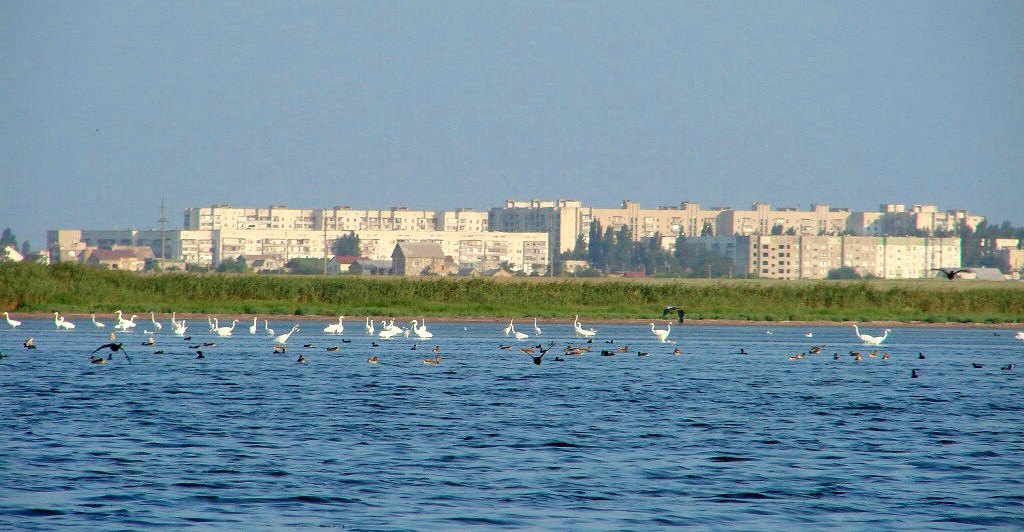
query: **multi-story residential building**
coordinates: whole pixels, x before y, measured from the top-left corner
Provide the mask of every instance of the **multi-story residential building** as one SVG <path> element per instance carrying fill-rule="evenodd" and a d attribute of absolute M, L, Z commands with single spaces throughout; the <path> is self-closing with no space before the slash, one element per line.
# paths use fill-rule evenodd
<path fill-rule="evenodd" d="M 180 237 L 181 231 L 175 230 L 159 231 L 161 230 L 50 230 L 47 236 L 51 259 L 55 262 L 77 262 L 82 260 L 82 253 L 88 248 L 112 249 L 116 246 L 125 247 L 138 247 L 142 246 L 150 248 L 156 258 L 177 258 L 183 255 Z"/>
<path fill-rule="evenodd" d="M 986 219 L 982 216 L 972 215 L 964 210 L 948 210 L 941 213 L 936 206 L 914 204 L 908 210 L 904 204 L 881 204 L 878 212 L 861 212 L 851 214 L 847 229 L 849 233 L 861 236 L 878 236 L 889 235 L 893 236 L 916 235 L 949 234 L 956 233 L 962 225 L 974 230 Z"/>
<path fill-rule="evenodd" d="M 221 204 L 209 207 L 191 208 L 186 208 L 184 218 L 184 230 L 246 229 L 314 229 L 314 209 L 294 209 L 283 206 L 272 206 L 268 208 L 237 208 Z"/>
<path fill-rule="evenodd" d="M 617 232 L 627 226 L 634 240 L 650 239 L 657 235 L 662 238 L 661 246 L 669 248 L 679 235 L 700 236 L 704 234 L 715 234 L 716 221 L 723 208 L 705 210 L 695 203 L 682 203 L 679 207 L 665 206 L 654 209 L 642 209 L 638 203 L 626 200 L 620 208 L 605 208 L 585 207 L 579 201 L 571 200 L 544 201 L 538 200 L 522 201 L 507 200 L 504 207 L 489 209 L 489 222 L 492 230 L 514 232 L 521 231 L 544 232 L 549 234 L 549 246 L 552 251 L 558 253 L 573 251 L 579 238 L 588 239 L 592 224 L 597 221 L 604 230 L 611 229 Z"/>
<path fill-rule="evenodd" d="M 751 246 L 751 238 L 744 236 L 704 236 L 706 237 L 685 238 L 686 245 L 693 248 L 700 248 L 706 251 L 722 255 L 730 259 L 733 264 L 733 277 L 747 277 L 749 272 L 753 272 L 754 268 L 750 265 L 754 257 Z M 670 250 L 675 249 L 669 246 Z"/>
<path fill-rule="evenodd" d="M 787 208 L 772 210 L 767 203 L 755 203 L 750 210 L 738 210 L 726 209 L 722 210 L 716 220 L 716 234 L 725 236 L 730 235 L 761 235 L 784 234 L 809 235 L 840 235 L 846 231 L 850 210 L 841 208 L 831 208 L 827 205 L 812 205 L 811 211 L 801 211 L 795 208 Z"/>
<path fill-rule="evenodd" d="M 548 234 L 548 247 L 554 254 L 573 250 L 578 236 L 587 235 L 592 217 L 589 209 L 584 209 L 579 201 L 569 200 L 543 201 L 539 200 L 521 201 L 507 200 L 503 208 L 493 208 L 489 210 L 488 225 L 491 230 L 506 232 L 542 232 Z"/>
<path fill-rule="evenodd" d="M 751 268 L 760 278 L 785 279 L 799 279 L 801 263 L 800 256 L 800 245 L 801 237 L 780 235 L 769 236 L 759 235 L 751 239 Z"/>
<path fill-rule="evenodd" d="M 751 272 L 763 278 L 786 279 L 825 279 L 829 272 L 844 267 L 850 268 L 860 275 L 891 279 L 922 278 L 929 277 L 932 269 L 961 267 L 960 238 L 911 237 L 796 236 L 760 235 L 751 239 Z"/>

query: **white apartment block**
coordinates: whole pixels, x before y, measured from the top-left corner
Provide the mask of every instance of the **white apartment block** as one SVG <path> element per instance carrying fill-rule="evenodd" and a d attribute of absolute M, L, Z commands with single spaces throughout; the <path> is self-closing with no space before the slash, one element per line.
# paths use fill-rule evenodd
<path fill-rule="evenodd" d="M 184 228 L 188 230 L 216 230 L 220 229 L 263 230 L 283 229 L 288 230 L 326 230 L 349 231 L 372 230 L 457 231 L 488 231 L 488 213 L 465 208 L 449 211 L 411 210 L 405 207 L 395 207 L 385 210 L 357 210 L 350 207 L 336 207 L 329 209 L 295 209 L 282 206 L 274 206 L 267 208 L 237 208 L 225 205 L 215 205 L 210 207 L 186 208 L 184 216 Z"/>
<path fill-rule="evenodd" d="M 957 238 L 912 237 L 800 236 L 764 236 L 751 237 L 751 273 L 763 278 L 782 279 L 825 279 L 830 271 L 844 267 L 851 268 L 863 277 L 868 275 L 888 279 L 909 279 L 933 277 L 932 269 L 943 268 L 958 268 L 961 264 L 961 240 Z"/>
<path fill-rule="evenodd" d="M 361 230 L 357 231 L 219 229 L 212 231 L 181 231 L 182 260 L 205 266 L 215 266 L 224 260 L 239 257 L 270 257 L 283 263 L 295 258 L 321 258 L 331 255 L 331 248 L 335 240 L 353 233 L 360 238 L 361 255 L 372 260 L 390 260 L 394 247 L 400 242 L 428 242 L 439 243 L 446 255 L 453 257 L 461 267 L 484 271 L 496 268 L 506 262 L 513 271 L 522 271 L 527 274 L 546 272 L 549 262 L 548 258 L 547 235 L 542 233 L 507 233 L 484 231 Z"/>
<path fill-rule="evenodd" d="M 184 230 L 212 230 L 224 228 L 231 229 L 293 229 L 297 230 L 306 229 L 314 229 L 314 209 L 294 209 L 283 206 L 273 206 L 266 208 L 237 208 L 226 205 L 215 205 L 210 207 L 186 208 L 184 215 Z"/>
<path fill-rule="evenodd" d="M 490 209 L 490 223 L 493 230 L 549 232 L 552 245 L 558 252 L 571 251 L 579 237 L 588 238 L 591 224 L 596 221 L 605 229 L 610 228 L 618 232 L 624 225 L 629 228 L 634 239 L 639 240 L 660 235 L 666 242 L 677 237 L 769 235 L 773 233 L 818 236 L 851 234 L 857 236 L 879 236 L 885 234 L 906 234 L 911 231 L 932 232 L 954 230 L 961 221 L 974 229 L 985 218 L 962 211 L 939 212 L 935 206 L 915 205 L 909 210 L 898 204 L 881 205 L 882 212 L 852 212 L 848 209 L 815 204 L 807 211 L 790 208 L 773 209 L 767 203 L 755 203 L 749 211 L 720 207 L 702 209 L 698 204 L 685 202 L 677 206 L 666 206 L 644 210 L 638 203 L 626 200 L 617 208 L 588 207 L 575 200 L 535 201 L 507 200 L 504 207 Z"/>

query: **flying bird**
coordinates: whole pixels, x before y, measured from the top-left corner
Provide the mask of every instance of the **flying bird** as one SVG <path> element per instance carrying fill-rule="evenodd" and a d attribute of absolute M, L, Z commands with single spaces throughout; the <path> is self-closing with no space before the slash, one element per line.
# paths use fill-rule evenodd
<path fill-rule="evenodd" d="M 938 271 L 945 275 L 948 280 L 952 281 L 960 273 L 973 272 L 973 270 L 966 268 L 931 268 L 930 271 Z"/>
<path fill-rule="evenodd" d="M 109 349 L 111 352 L 111 357 L 114 352 L 122 352 L 125 356 L 130 364 L 131 362 L 130 358 L 124 348 L 122 343 L 116 343 L 112 342 L 107 344 L 102 345 L 95 349 L 91 354 L 94 354 L 104 349 Z"/>
<path fill-rule="evenodd" d="M 666 306 L 663 310 L 662 318 L 665 318 L 668 314 L 672 312 L 676 312 L 678 319 L 678 321 L 681 325 L 684 321 L 685 311 L 677 306 Z"/>

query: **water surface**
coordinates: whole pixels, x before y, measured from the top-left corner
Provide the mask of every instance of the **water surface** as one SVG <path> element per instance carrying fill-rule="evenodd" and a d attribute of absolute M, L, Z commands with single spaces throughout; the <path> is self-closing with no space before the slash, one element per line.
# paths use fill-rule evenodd
<path fill-rule="evenodd" d="M 88 356 L 107 336 L 81 320 L 75 332 L 54 332 L 52 321 L 27 320 L 17 331 L 0 324 L 0 386 L 7 411 L 0 418 L 0 526 L 19 530 L 181 528 L 240 530 L 285 528 L 420 529 L 454 528 L 647 529 L 678 525 L 725 529 L 957 529 L 1023 529 L 1024 521 L 1024 431 L 1020 402 L 1022 368 L 1002 372 L 999 366 L 1021 362 L 1024 345 L 1005 330 L 897 329 L 882 348 L 892 359 L 869 358 L 849 328 L 774 328 L 689 326 L 672 329 L 671 344 L 659 344 L 646 325 L 598 325 L 592 353 L 579 357 L 561 355 L 562 346 L 583 344 L 566 325 L 544 325 L 544 336 L 517 343 L 502 335 L 503 324 L 429 324 L 435 339 L 396 338 L 372 348 L 361 323 L 348 323 L 344 337 L 324 336 L 318 323 L 307 323 L 289 340 L 286 354 L 273 354 L 270 339 L 239 324 L 232 338 L 218 338 L 193 323 L 191 343 L 164 332 L 147 348 L 143 332 L 121 335 L 133 364 L 118 354 L 106 365 L 90 365 Z M 517 348 L 556 341 L 540 367 Z M 439 367 L 422 364 L 436 344 L 444 357 Z M 813 344 L 828 344 L 821 354 L 790 362 Z M 187 345 L 214 341 L 200 361 Z M 37 339 L 34 352 L 20 347 L 28 335 Z M 602 358 L 597 352 L 624 347 L 629 351 Z M 846 354 L 852 349 L 865 353 L 859 364 Z M 365 360 L 375 353 L 381 360 L 375 367 Z M 292 323 L 270 323 L 281 333 Z M 301 352 L 309 364 L 294 362 Z"/>

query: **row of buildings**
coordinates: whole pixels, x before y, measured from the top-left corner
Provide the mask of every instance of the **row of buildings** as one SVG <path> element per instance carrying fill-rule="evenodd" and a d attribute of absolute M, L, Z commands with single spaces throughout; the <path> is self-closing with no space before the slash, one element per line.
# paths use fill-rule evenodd
<path fill-rule="evenodd" d="M 746 211 L 715 207 L 707 210 L 693 203 L 650 209 L 628 200 L 618 208 L 591 207 L 574 200 L 510 201 L 484 212 L 462 207 L 453 211 L 411 210 L 400 206 L 385 210 L 361 210 L 344 207 L 325 209 L 298 209 L 276 206 L 265 208 L 240 208 L 223 205 L 185 209 L 183 230 L 56 230 L 48 232 L 48 248 L 53 261 L 81 261 L 89 248 L 111 249 L 141 246 L 150 248 L 157 257 L 173 263 L 215 267 L 224 260 L 245 257 L 249 263 L 282 264 L 293 258 L 324 258 L 331 255 L 332 244 L 338 238 L 354 234 L 360 238 L 360 256 L 378 262 L 392 260 L 400 243 L 435 243 L 458 270 L 483 273 L 501 268 L 528 274 L 544 274 L 563 252 L 571 251 L 579 239 L 587 240 L 593 223 L 618 231 L 625 227 L 636 242 L 657 239 L 662 247 L 670 250 L 679 235 L 735 258 L 737 275 L 782 278 L 823 278 L 831 268 L 849 267 L 867 274 L 889 278 L 922 277 L 932 268 L 960 266 L 959 238 L 941 238 L 963 226 L 974 228 L 985 219 L 960 210 L 944 211 L 928 205 L 882 205 L 878 212 L 852 212 L 848 209 L 813 204 L 811 210 L 775 209 L 761 202 Z"/>

